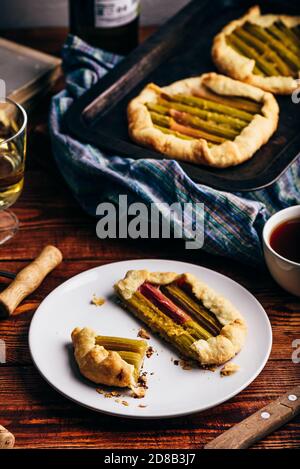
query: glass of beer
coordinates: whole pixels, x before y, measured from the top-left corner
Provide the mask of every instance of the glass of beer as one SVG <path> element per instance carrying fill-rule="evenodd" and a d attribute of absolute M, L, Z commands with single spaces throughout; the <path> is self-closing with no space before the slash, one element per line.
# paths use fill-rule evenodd
<path fill-rule="evenodd" d="M 23 187 L 26 150 L 26 138 L 27 116 L 25 110 L 18 104 L 7 98 L 0 98 L 0 245 L 4 243 L 14 236 L 18 229 L 19 223 L 15 214 L 7 209 L 14 204 L 20 195 Z"/>

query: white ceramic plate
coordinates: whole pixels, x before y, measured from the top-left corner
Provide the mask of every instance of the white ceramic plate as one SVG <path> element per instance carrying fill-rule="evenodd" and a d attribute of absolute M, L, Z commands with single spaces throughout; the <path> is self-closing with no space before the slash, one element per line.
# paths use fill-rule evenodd
<path fill-rule="evenodd" d="M 179 416 L 204 410 L 217 405 L 231 398 L 248 386 L 260 373 L 267 361 L 271 350 L 272 340 L 272 332 L 269 320 L 263 308 L 253 296 L 242 286 L 230 279 L 214 271 L 191 264 L 166 260 L 133 260 L 105 265 L 84 272 L 70 279 L 54 290 L 41 304 L 35 314 L 30 327 L 29 344 L 33 361 L 43 376 L 54 388 L 65 396 L 82 405 L 98 411 L 126 417 L 145 418 L 158 418 Z M 95 390 L 96 386 L 81 377 L 74 362 L 70 337 L 71 332 L 75 326 L 89 326 L 103 335 L 111 335 L 135 338 L 142 324 L 116 303 L 113 293 L 113 286 L 129 269 L 146 269 L 154 271 L 172 271 L 180 273 L 189 272 L 195 275 L 233 302 L 246 319 L 248 326 L 248 334 L 245 346 L 233 361 L 240 366 L 240 371 L 229 377 L 221 377 L 218 369 L 214 372 L 199 369 L 183 370 L 180 366 L 176 366 L 172 360 L 178 358 L 176 352 L 164 342 L 151 334 L 150 344 L 157 352 L 150 358 L 145 358 L 144 370 L 148 372 L 148 389 L 145 399 L 135 399 L 125 394 L 121 399 L 128 401 L 128 407 L 116 402 L 114 398 L 106 398 Z M 106 298 L 106 302 L 101 308 L 90 304 L 93 294 Z"/>

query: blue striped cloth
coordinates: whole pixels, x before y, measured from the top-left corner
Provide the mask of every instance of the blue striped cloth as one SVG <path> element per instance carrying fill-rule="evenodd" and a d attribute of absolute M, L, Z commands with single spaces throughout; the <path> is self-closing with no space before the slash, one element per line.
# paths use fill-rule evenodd
<path fill-rule="evenodd" d="M 117 203 L 119 194 L 127 194 L 129 202 L 138 201 L 148 204 L 155 202 L 164 202 L 170 204 L 177 202 L 203 203 L 205 207 L 205 240 L 203 248 L 207 252 L 232 258 L 256 266 L 262 262 L 261 235 L 263 224 L 272 213 L 288 206 L 300 203 L 300 158 L 295 162 L 276 183 L 267 189 L 245 193 L 231 193 L 218 191 L 206 186 L 194 183 L 185 173 L 176 161 L 167 159 L 157 160 L 138 160 L 116 156 L 108 156 L 96 147 L 79 142 L 65 132 L 62 122 L 62 117 L 72 102 L 99 80 L 120 61 L 121 57 L 91 47 L 78 38 L 70 35 L 67 39 L 62 51 L 64 69 L 66 77 L 66 88 L 53 98 L 50 115 L 50 129 L 55 159 L 60 170 L 75 197 L 86 212 L 95 216 L 97 204 L 106 201 Z"/>

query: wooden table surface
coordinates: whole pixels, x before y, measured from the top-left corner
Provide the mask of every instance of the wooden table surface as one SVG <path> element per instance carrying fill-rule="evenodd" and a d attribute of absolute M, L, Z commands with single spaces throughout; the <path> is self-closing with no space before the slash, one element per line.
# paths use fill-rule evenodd
<path fill-rule="evenodd" d="M 11 318 L 0 322 L 0 339 L 5 341 L 7 348 L 7 363 L 0 365 L 0 423 L 16 434 L 16 448 L 140 448 L 151 449 L 200 448 L 206 443 L 283 393 L 300 381 L 300 365 L 292 362 L 292 341 L 300 338 L 300 300 L 287 294 L 274 283 L 267 272 L 261 272 L 233 261 L 199 252 L 183 250 L 181 243 L 152 241 L 142 242 L 122 240 L 98 240 L 95 234 L 95 220 L 87 216 L 76 203 L 52 162 L 50 144 L 46 127 L 46 122 L 49 103 L 45 100 L 32 115 L 28 141 L 28 156 L 25 187 L 20 198 L 13 208 L 21 222 L 20 230 L 13 240 L 0 247 L 0 269 L 16 272 L 36 256 L 44 245 L 52 243 L 59 247 L 64 255 L 64 261 L 47 279 L 38 290 L 25 301 Z M 271 357 L 262 373 L 248 388 L 226 403 L 202 413 L 175 419 L 139 421 L 115 418 L 93 412 L 74 404 L 57 393 L 43 380 L 33 365 L 28 348 L 28 330 L 31 319 L 38 305 L 54 288 L 73 275 L 99 265 L 117 261 L 144 257 L 176 259 L 195 263 L 218 271 L 239 282 L 251 291 L 266 310 L 272 323 L 274 341 Z M 6 32 L 6 37 L 15 38 L 21 42 L 49 52 L 57 52 L 65 35 L 65 30 L 48 30 L 41 31 Z M 300 418 L 298 417 L 256 445 L 255 448 L 299 448 L 300 434 Z M 8 282 L 0 279 L 0 290 Z"/>

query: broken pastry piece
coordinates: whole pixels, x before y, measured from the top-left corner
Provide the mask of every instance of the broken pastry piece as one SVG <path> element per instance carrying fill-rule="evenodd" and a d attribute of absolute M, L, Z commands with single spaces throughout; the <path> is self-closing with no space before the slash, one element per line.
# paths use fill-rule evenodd
<path fill-rule="evenodd" d="M 95 295 L 94 294 L 91 301 L 91 305 L 92 304 L 98 307 L 104 305 L 105 301 L 105 299 L 101 297 L 99 297 Z"/>
<path fill-rule="evenodd" d="M 219 70 L 231 77 L 248 83 L 270 92 L 281 94 L 289 94 L 299 87 L 298 79 L 300 75 L 300 16 L 277 15 L 273 14 L 261 15 L 259 6 L 254 6 L 242 17 L 226 25 L 220 33 L 215 37 L 212 50 L 212 57 Z"/>
<path fill-rule="evenodd" d="M 223 168 L 237 165 L 251 158 L 258 149 L 269 140 L 277 127 L 279 110 L 278 105 L 273 95 L 250 85 L 216 73 L 207 73 L 200 76 L 189 78 L 175 82 L 168 86 L 160 87 L 152 83 L 148 84 L 137 97 L 129 103 L 128 108 L 129 133 L 132 140 L 144 146 L 149 147 L 171 158 L 214 167 Z"/>
<path fill-rule="evenodd" d="M 126 308 L 144 322 L 152 330 L 176 347 L 183 356 L 194 359 L 202 365 L 222 365 L 237 354 L 244 344 L 246 333 L 246 325 L 244 319 L 234 306 L 226 299 L 221 296 L 191 274 L 179 274 L 168 272 L 150 272 L 146 270 L 128 271 L 126 277 L 115 284 L 115 289 L 119 297 Z"/>
<path fill-rule="evenodd" d="M 127 387 L 134 389 L 138 386 L 138 381 L 144 358 L 148 345 L 146 341 L 125 338 L 102 336 L 97 335 L 91 328 L 75 328 L 72 333 L 72 340 L 74 347 L 75 358 L 81 373 L 84 377 L 97 384 L 102 384 L 110 386 Z"/>
<path fill-rule="evenodd" d="M 220 370 L 220 374 L 222 377 L 229 376 L 230 376 L 235 373 L 240 369 L 239 365 L 236 364 L 232 362 L 225 364 L 223 368 Z"/>

